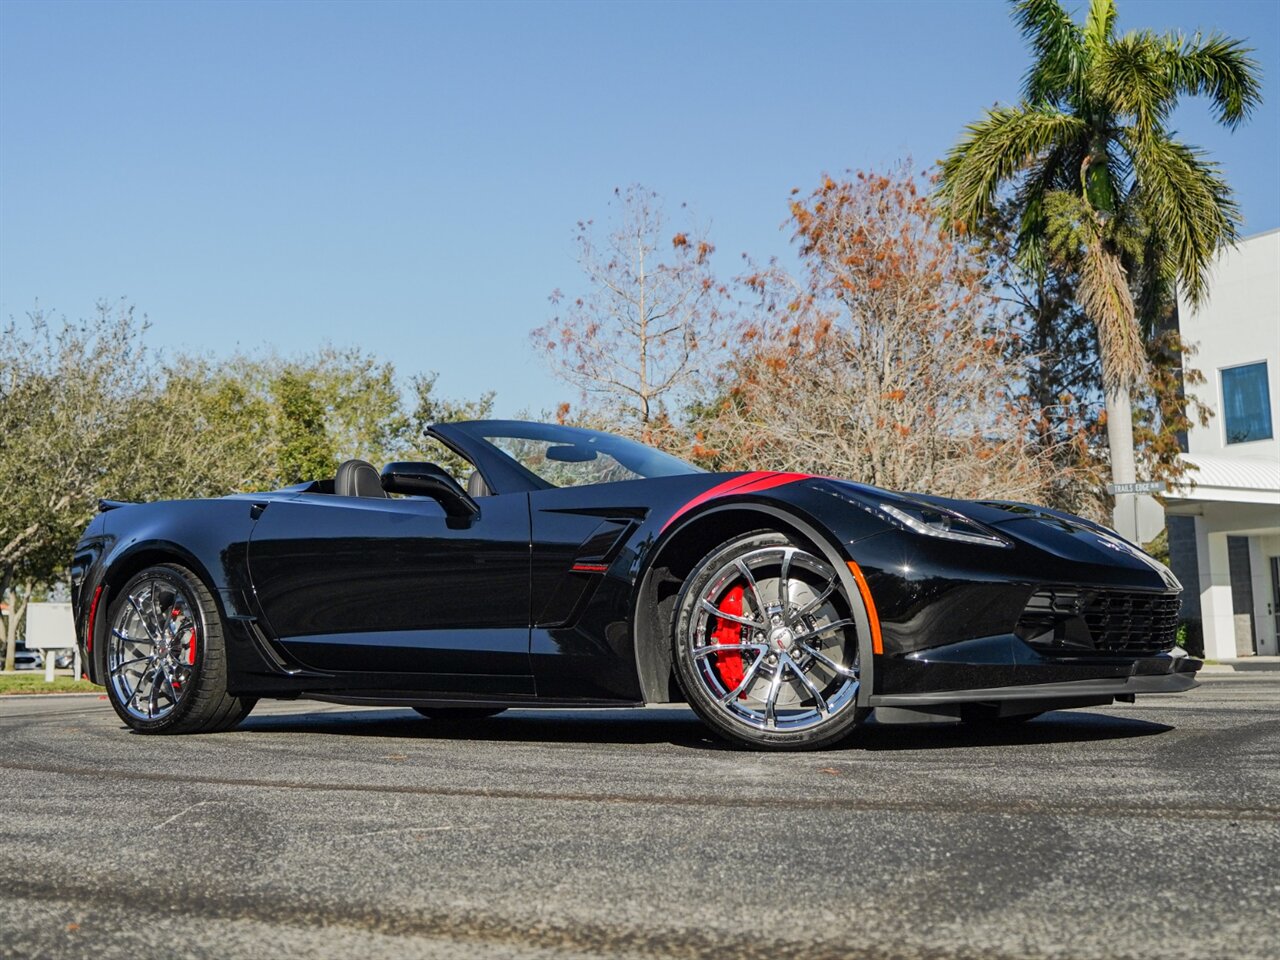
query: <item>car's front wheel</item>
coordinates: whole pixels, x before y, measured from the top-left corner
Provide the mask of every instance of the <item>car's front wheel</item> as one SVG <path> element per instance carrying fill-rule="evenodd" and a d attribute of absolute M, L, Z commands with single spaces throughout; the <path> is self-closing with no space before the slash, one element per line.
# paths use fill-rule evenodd
<path fill-rule="evenodd" d="M 175 564 L 159 564 L 139 572 L 126 583 L 111 603 L 106 648 L 106 686 L 112 707 L 128 726 L 142 733 L 198 733 L 231 729 L 247 715 L 256 701 L 228 694 L 226 656 L 221 620 L 211 593 L 192 571 Z"/>
<path fill-rule="evenodd" d="M 857 705 L 860 671 L 858 638 L 853 611 L 836 571 L 822 556 L 776 532 L 757 532 L 725 542 L 700 561 L 686 581 L 678 598 L 673 653 L 677 676 L 691 706 L 719 735 L 741 744 L 763 749 L 812 749 L 831 745 L 845 736 L 869 711 Z"/>

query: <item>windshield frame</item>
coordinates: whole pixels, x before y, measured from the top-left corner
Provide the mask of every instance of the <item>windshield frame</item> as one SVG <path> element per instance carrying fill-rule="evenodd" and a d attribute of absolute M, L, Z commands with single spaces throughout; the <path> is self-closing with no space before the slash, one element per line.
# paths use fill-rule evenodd
<path fill-rule="evenodd" d="M 481 474 L 492 491 L 497 494 L 552 489 L 573 489 L 573 486 L 560 487 L 534 473 L 488 438 L 522 439 L 577 446 L 589 443 L 606 452 L 625 468 L 641 475 L 631 480 L 609 481 L 574 486 L 594 486 L 616 482 L 633 482 L 638 479 L 697 474 L 705 471 L 679 458 L 642 443 L 616 434 L 579 427 L 520 420 L 479 420 L 434 424 L 427 432 L 470 461 Z M 656 460 L 676 469 L 645 474 L 635 468 L 642 460 Z M 618 457 L 615 450 L 634 453 L 636 457 Z"/>

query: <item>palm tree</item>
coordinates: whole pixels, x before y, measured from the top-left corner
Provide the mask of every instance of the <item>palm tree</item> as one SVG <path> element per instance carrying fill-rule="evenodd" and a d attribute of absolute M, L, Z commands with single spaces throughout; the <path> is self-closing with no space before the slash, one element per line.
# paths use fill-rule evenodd
<path fill-rule="evenodd" d="M 1053 266 L 1076 273 L 1081 305 L 1097 328 L 1113 482 L 1128 483 L 1136 480 L 1131 401 L 1147 370 L 1142 321 L 1150 322 L 1177 282 L 1194 305 L 1205 298 L 1209 266 L 1218 249 L 1236 239 L 1240 215 L 1220 170 L 1202 151 L 1177 141 L 1165 125 L 1180 96 L 1204 95 L 1221 124 L 1234 129 L 1260 102 L 1259 67 L 1239 41 L 1218 34 L 1190 36 L 1137 31 L 1115 36 L 1115 0 L 1092 0 L 1082 27 L 1054 0 L 1016 0 L 1013 15 L 1034 53 L 1019 105 L 995 107 L 970 127 L 945 159 L 938 190 L 942 208 L 952 222 L 973 229 L 992 213 L 999 199 L 1011 190 L 1021 211 L 1017 240 L 1019 262 L 1035 274 Z"/>

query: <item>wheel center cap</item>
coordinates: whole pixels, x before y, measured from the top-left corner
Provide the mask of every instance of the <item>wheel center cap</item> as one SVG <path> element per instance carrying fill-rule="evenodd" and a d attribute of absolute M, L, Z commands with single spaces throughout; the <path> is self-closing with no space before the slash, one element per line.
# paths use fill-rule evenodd
<path fill-rule="evenodd" d="M 772 647 L 779 651 L 784 651 L 790 648 L 794 637 L 793 633 L 787 626 L 778 626 L 771 630 L 769 637 L 769 642 Z"/>

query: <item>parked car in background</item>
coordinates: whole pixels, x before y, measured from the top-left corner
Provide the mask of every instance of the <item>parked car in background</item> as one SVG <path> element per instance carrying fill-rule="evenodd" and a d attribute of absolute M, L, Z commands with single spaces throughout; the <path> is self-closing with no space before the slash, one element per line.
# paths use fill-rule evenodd
<path fill-rule="evenodd" d="M 39 652 L 34 650 L 18 649 L 15 653 L 14 665 L 16 670 L 36 670 L 43 669 L 44 665 L 43 660 Z"/>

